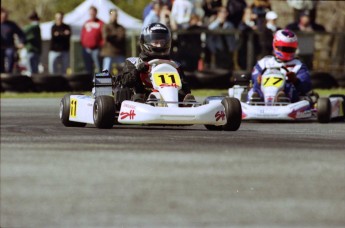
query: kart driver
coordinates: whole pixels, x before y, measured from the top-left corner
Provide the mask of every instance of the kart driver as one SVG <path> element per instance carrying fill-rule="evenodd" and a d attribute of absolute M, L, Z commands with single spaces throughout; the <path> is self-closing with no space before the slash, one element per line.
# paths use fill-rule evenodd
<path fill-rule="evenodd" d="M 252 76 L 253 87 L 248 94 L 249 98 L 256 98 L 263 99 L 263 94 L 260 88 L 261 86 L 261 76 L 264 70 L 268 68 L 278 68 L 285 67 L 289 70 L 286 74 L 287 80 L 285 87 L 284 92 L 278 93 L 277 98 L 282 97 L 286 97 L 290 98 L 291 102 L 295 102 L 299 100 L 299 96 L 306 95 L 311 89 L 311 81 L 309 72 L 305 64 L 300 61 L 295 55 L 296 51 L 298 47 L 298 42 L 296 34 L 291 31 L 287 29 L 282 30 L 278 30 L 274 35 L 273 44 L 273 52 L 274 56 L 266 56 L 257 62 L 253 69 Z"/>
<path fill-rule="evenodd" d="M 152 23 L 143 29 L 140 36 L 140 44 L 141 52 L 138 57 L 131 57 L 126 59 L 121 78 L 120 83 L 125 87 L 133 88 L 135 93 L 132 99 L 139 102 L 144 102 L 145 98 L 151 91 L 152 85 L 149 76 L 150 67 L 148 63 L 150 60 L 159 59 L 171 60 L 170 56 L 171 40 L 171 34 L 168 28 L 164 25 L 160 23 Z M 187 101 L 191 102 L 195 100 L 194 96 L 190 94 L 191 92 L 189 87 L 185 80 L 185 76 L 180 63 L 174 62 L 179 66 L 177 70 L 181 78 L 182 87 L 179 91 L 179 101 Z"/>

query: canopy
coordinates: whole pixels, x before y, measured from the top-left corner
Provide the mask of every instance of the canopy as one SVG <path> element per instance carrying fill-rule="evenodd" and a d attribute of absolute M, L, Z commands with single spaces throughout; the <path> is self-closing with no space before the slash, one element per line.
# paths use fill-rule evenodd
<path fill-rule="evenodd" d="M 97 17 L 105 23 L 109 23 L 109 9 L 118 9 L 118 23 L 125 27 L 128 30 L 141 30 L 142 24 L 140 20 L 133 17 L 129 15 L 116 6 L 115 4 L 108 0 L 86 0 L 78 6 L 72 11 L 65 14 L 64 19 L 64 23 L 70 25 L 72 29 L 72 33 L 74 37 L 79 37 L 82 26 L 89 18 L 89 14 L 88 11 L 91 6 L 95 6 L 98 10 Z M 51 40 L 51 28 L 54 23 L 53 20 L 49 22 L 41 23 L 40 27 L 41 31 L 42 40 Z"/>

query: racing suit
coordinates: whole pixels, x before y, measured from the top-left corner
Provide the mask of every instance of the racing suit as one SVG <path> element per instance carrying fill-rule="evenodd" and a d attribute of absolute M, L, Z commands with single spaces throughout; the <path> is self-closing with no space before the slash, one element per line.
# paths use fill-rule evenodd
<path fill-rule="evenodd" d="M 152 85 L 149 77 L 149 72 L 139 72 L 135 65 L 141 62 L 148 62 L 153 59 L 163 59 L 170 60 L 170 56 L 158 57 L 147 56 L 142 53 L 137 57 L 131 57 L 126 59 L 124 67 L 121 75 L 120 75 L 120 84 L 125 87 L 133 88 L 135 93 L 143 94 L 148 95 L 151 91 L 147 89 L 152 89 Z M 182 65 L 177 62 L 174 62 L 180 67 L 177 70 L 181 78 L 182 87 L 179 91 L 179 100 L 182 101 L 185 95 L 191 93 L 189 86 L 186 81 L 184 73 L 180 66 Z"/>
<path fill-rule="evenodd" d="M 298 59 L 294 59 L 290 61 L 283 62 L 273 56 L 266 56 L 257 62 L 253 69 L 252 78 L 253 88 L 249 91 L 248 96 L 251 97 L 254 92 L 258 93 L 261 98 L 263 98 L 263 94 L 261 90 L 260 80 L 258 80 L 258 77 L 261 77 L 262 72 L 267 68 L 279 68 L 284 66 L 291 72 L 295 73 L 297 79 L 294 84 L 286 80 L 284 91 L 287 96 L 291 99 L 291 102 L 295 102 L 299 100 L 299 96 L 306 95 L 311 89 L 311 82 L 310 75 L 309 71 L 304 63 L 303 63 Z"/>

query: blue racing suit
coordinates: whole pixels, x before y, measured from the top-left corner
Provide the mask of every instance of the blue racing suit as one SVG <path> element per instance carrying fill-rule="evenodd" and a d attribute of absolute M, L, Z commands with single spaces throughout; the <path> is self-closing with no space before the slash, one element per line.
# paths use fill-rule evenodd
<path fill-rule="evenodd" d="M 295 72 L 297 79 L 294 85 L 287 81 L 284 91 L 287 96 L 291 99 L 291 102 L 295 102 L 299 100 L 299 96 L 307 94 L 311 89 L 311 82 L 310 75 L 309 71 L 304 63 L 303 63 L 298 59 L 294 59 L 287 62 L 283 62 L 273 56 L 266 56 L 257 62 L 253 69 L 252 74 L 252 78 L 253 88 L 249 92 L 248 96 L 251 97 L 254 92 L 257 92 L 261 98 L 263 98 L 263 94 L 260 87 L 261 87 L 260 82 L 258 82 L 258 78 L 266 68 L 278 68 L 285 67 L 291 72 Z"/>

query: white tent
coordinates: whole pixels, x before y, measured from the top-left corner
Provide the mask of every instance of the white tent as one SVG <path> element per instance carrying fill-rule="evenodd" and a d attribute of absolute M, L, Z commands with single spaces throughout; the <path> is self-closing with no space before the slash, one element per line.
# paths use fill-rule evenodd
<path fill-rule="evenodd" d="M 64 15 L 64 23 L 65 23 L 71 26 L 73 36 L 79 37 L 82 26 L 89 18 L 88 9 L 89 11 L 90 6 L 95 6 L 98 10 L 97 17 L 103 21 L 103 22 L 108 23 L 109 21 L 109 9 L 118 9 L 118 23 L 125 27 L 128 30 L 141 30 L 142 24 L 140 20 L 133 17 L 129 15 L 123 11 L 110 1 L 108 0 L 86 0 L 72 11 Z M 54 22 L 50 20 L 50 22 L 41 23 L 40 27 L 41 31 L 42 40 L 51 40 L 51 28 Z"/>

